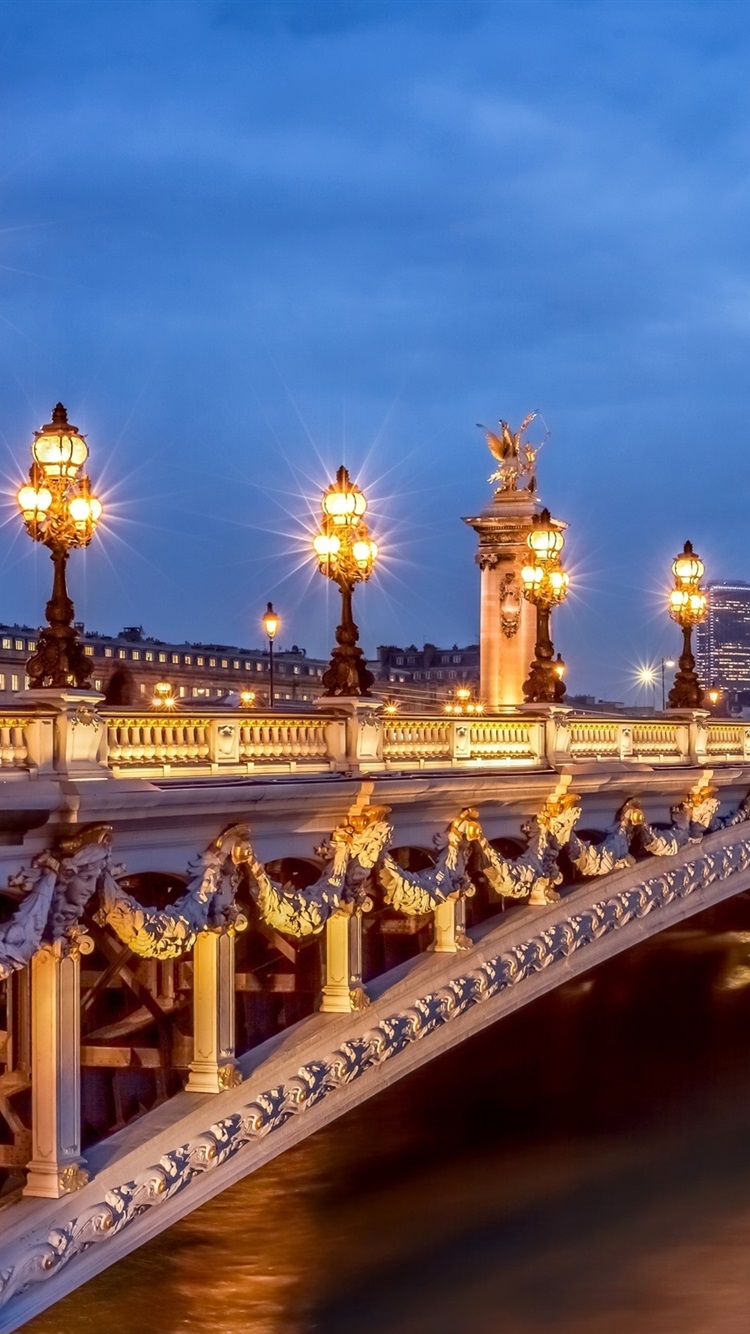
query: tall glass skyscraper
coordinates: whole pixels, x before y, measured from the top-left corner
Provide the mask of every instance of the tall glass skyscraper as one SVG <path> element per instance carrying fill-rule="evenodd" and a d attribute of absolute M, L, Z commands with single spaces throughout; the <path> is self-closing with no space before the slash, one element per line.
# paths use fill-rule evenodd
<path fill-rule="evenodd" d="M 697 629 L 696 644 L 696 660 L 698 673 L 704 686 L 714 683 L 727 687 L 750 691 L 750 584 L 739 581 L 729 583 L 714 583 L 707 586 L 708 606 L 706 621 Z"/>

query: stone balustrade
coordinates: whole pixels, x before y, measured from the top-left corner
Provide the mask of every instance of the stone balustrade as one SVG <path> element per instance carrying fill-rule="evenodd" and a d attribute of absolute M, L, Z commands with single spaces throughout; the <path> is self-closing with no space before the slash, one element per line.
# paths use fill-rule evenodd
<path fill-rule="evenodd" d="M 232 711 L 217 707 L 173 712 L 102 707 L 95 697 L 71 690 L 63 694 L 26 691 L 30 706 L 0 716 L 0 773 L 18 778 L 63 772 L 67 774 L 209 776 L 220 772 L 319 773 L 357 769 L 372 772 L 490 767 L 518 769 L 559 768 L 561 764 L 618 761 L 659 766 L 735 763 L 750 759 L 750 723 L 713 718 L 700 711 L 654 718 L 577 715 L 566 708 L 539 708 L 478 717 L 449 717 L 439 713 L 385 717 L 375 703 L 349 713 L 338 701 L 310 713 Z"/>

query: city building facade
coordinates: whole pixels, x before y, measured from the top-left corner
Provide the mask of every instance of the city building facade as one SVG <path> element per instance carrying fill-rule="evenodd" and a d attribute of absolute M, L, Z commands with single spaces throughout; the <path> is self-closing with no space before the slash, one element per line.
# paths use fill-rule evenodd
<path fill-rule="evenodd" d="M 711 583 L 706 589 L 708 603 L 706 619 L 697 629 L 695 653 L 698 673 L 705 688 L 713 684 L 741 693 L 750 692 L 750 584 L 741 581 Z"/>
<path fill-rule="evenodd" d="M 168 681 L 177 700 L 186 703 L 199 700 L 206 702 L 249 690 L 255 691 L 258 704 L 269 704 L 270 662 L 268 650 L 242 648 L 218 644 L 172 643 L 146 636 L 141 626 L 125 627 L 118 635 L 110 636 L 80 629 L 85 655 L 93 659 L 92 686 L 120 704 L 151 703 L 156 682 Z M 308 658 L 306 651 L 293 644 L 291 649 L 274 649 L 274 702 L 278 704 L 310 703 L 322 693 L 322 676 L 327 664 L 322 660 Z M 0 625 L 0 701 L 6 704 L 29 684 L 24 665 L 37 648 L 38 632 L 27 625 Z"/>
<path fill-rule="evenodd" d="M 450 697 L 458 686 L 478 687 L 480 653 L 478 643 L 462 647 L 454 645 L 450 648 L 441 648 L 427 642 L 420 650 L 413 644 L 407 647 L 379 645 L 375 689 L 380 693 L 389 694 L 403 703 L 419 707 L 441 703 Z"/>

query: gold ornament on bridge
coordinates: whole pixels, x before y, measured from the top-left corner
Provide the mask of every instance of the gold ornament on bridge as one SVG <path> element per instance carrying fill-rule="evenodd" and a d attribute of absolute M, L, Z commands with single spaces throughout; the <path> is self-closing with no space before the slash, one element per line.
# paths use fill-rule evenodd
<path fill-rule="evenodd" d="M 358 630 L 352 616 L 352 595 L 355 584 L 369 580 L 379 550 L 371 539 L 364 518 L 368 503 L 361 489 L 351 481 L 347 469 L 343 466 L 338 469 L 336 481 L 323 492 L 321 529 L 312 541 L 320 571 L 339 585 L 342 598 L 342 620 L 336 631 L 337 646 L 333 652 L 330 664 L 322 678 L 325 696 L 369 696 L 374 677 L 367 668 L 365 658 L 358 644 Z"/>
<path fill-rule="evenodd" d="M 17 492 L 17 501 L 28 535 L 49 549 L 54 568 L 53 591 L 45 612 L 49 625 L 42 630 L 36 653 L 27 661 L 27 671 L 33 687 L 84 687 L 88 685 L 94 664 L 85 656 L 77 631 L 73 625 L 74 607 L 66 589 L 65 572 L 70 549 L 89 545 L 102 514 L 102 503 L 92 492 L 88 476 L 82 471 L 89 452 L 85 439 L 68 420 L 65 407 L 59 402 L 52 412 L 52 421 L 34 433 L 29 481 Z"/>

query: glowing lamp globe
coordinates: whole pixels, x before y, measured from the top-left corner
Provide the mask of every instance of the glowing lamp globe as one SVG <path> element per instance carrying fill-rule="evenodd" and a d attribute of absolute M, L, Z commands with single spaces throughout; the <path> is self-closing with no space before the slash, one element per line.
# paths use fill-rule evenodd
<path fill-rule="evenodd" d="M 29 523 L 39 523 L 44 519 L 52 503 L 52 493 L 43 485 L 37 487 L 28 484 L 20 488 L 17 496 L 17 500 L 23 519 Z"/>
<path fill-rule="evenodd" d="M 548 509 L 544 509 L 541 514 L 534 516 L 532 528 L 527 538 L 527 544 L 535 556 L 537 561 L 548 562 L 557 558 L 564 545 L 564 536 L 560 529 L 554 526 Z"/>
<path fill-rule="evenodd" d="M 78 431 L 77 427 L 68 423 L 66 408 L 59 402 L 53 410 L 51 422 L 42 427 L 41 431 L 36 432 L 32 447 L 32 455 L 45 477 L 50 479 L 61 478 L 72 480 L 78 475 L 88 456 L 89 452 L 85 439 Z"/>

